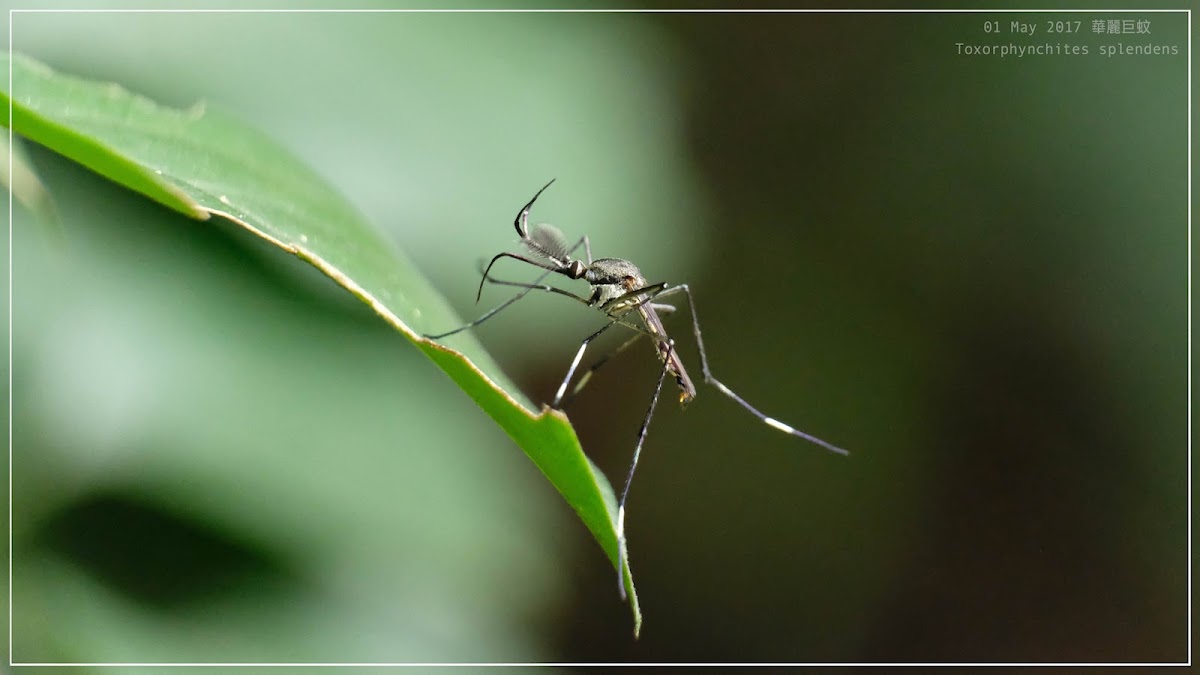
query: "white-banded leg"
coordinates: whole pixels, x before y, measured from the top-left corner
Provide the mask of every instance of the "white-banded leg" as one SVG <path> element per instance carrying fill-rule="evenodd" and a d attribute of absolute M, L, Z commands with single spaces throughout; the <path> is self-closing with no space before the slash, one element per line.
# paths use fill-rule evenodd
<path fill-rule="evenodd" d="M 555 395 L 551 407 L 557 409 L 561 409 L 561 402 L 565 392 L 589 344 L 613 326 L 618 324 L 618 320 L 612 320 L 597 331 L 584 339 Z"/>
<path fill-rule="evenodd" d="M 625 507 L 630 487 L 637 465 L 651 419 L 656 407 L 663 383 L 668 370 L 669 360 L 664 358 L 664 366 L 660 372 L 648 410 L 639 431 L 628 474 L 618 503 L 617 526 L 618 552 L 618 584 L 622 600 L 626 600 L 626 594 L 624 580 L 625 562 L 627 555 L 627 546 L 624 527 L 625 515 Z M 668 340 L 668 344 L 673 348 L 673 342 Z"/>
<path fill-rule="evenodd" d="M 595 361 L 578 381 L 571 391 L 564 396 L 556 407 L 560 409 L 565 409 L 583 389 L 597 370 L 610 360 L 624 351 L 642 338 L 651 335 L 643 330 L 638 330 L 637 333 L 616 348 Z M 651 303 L 651 307 L 665 315 L 676 311 L 675 307 L 670 305 Z"/>
<path fill-rule="evenodd" d="M 736 402 L 753 415 L 766 424 L 780 431 L 800 438 L 838 454 L 849 455 L 848 451 L 812 435 L 795 428 L 761 412 L 742 398 L 713 376 L 709 367 L 693 297 L 687 284 L 667 287 L 650 299 L 655 300 L 680 292 L 685 293 L 692 318 L 693 330 L 700 356 L 702 371 L 705 381 Z"/>

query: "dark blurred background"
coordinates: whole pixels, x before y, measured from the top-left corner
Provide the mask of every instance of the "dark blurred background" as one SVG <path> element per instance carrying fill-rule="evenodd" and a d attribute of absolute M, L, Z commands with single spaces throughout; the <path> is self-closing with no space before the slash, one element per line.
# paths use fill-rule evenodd
<path fill-rule="evenodd" d="M 844 459 L 769 429 L 708 386 L 683 413 L 666 394 L 653 423 L 628 505 L 631 561 L 646 620 L 638 642 L 604 554 L 536 467 L 436 368 L 334 283 L 226 223 L 186 221 L 35 147 L 25 148 L 55 200 L 62 229 L 47 229 L 17 206 L 13 234 L 14 654 L 17 661 L 763 661 L 1180 661 L 1188 658 L 1187 27 L 1184 14 L 14 14 L 12 47 L 60 69 L 121 84 L 173 106 L 204 98 L 268 132 L 336 185 L 470 317 L 479 261 L 513 246 L 512 215 L 547 178 L 558 177 L 533 214 L 574 237 L 589 233 L 595 255 L 632 258 L 651 279 L 691 284 L 715 375 L 770 415 L 850 449 Z M 477 333 L 534 402 L 549 400 L 581 338 L 602 324 L 598 314 L 555 297 L 529 297 Z M 651 349 L 641 348 L 605 367 L 569 412 L 587 452 L 611 477 L 623 476 L 657 371 Z M 963 56 L 955 44 L 1086 45 L 1088 55 Z M 1177 55 L 1102 55 L 1115 45 L 1177 45 Z M 687 317 L 669 322 L 699 378 Z M 1150 34 L 1095 33 L 1118 19 L 1145 21 Z M 1078 33 L 1046 34 L 1053 21 L 1080 21 Z M 1013 20 L 1037 24 L 1033 38 L 1010 32 Z"/>

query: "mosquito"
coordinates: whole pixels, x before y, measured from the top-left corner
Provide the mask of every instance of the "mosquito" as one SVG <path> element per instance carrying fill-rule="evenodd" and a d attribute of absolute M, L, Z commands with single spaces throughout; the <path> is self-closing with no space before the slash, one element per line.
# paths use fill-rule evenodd
<path fill-rule="evenodd" d="M 478 304 L 485 283 L 522 288 L 521 292 L 461 327 L 444 333 L 424 336 L 429 339 L 441 339 L 477 326 L 535 290 L 562 295 L 599 310 L 607 316 L 609 322 L 583 340 L 550 406 L 561 411 L 583 389 L 595 372 L 609 360 L 644 337 L 651 341 L 662 365 L 649 406 L 639 429 L 630 465 L 618 504 L 617 530 L 618 546 L 618 582 L 621 598 L 625 599 L 624 569 L 627 547 L 624 525 L 626 501 L 651 420 L 667 375 L 672 375 L 679 390 L 679 403 L 684 406 L 696 397 L 697 390 L 660 318 L 675 312 L 677 308 L 659 300 L 682 294 L 686 299 L 699 354 L 703 379 L 767 425 L 838 454 L 847 455 L 848 451 L 764 414 L 714 377 L 710 370 L 692 293 L 687 284 L 651 283 L 632 262 L 618 258 L 592 258 L 589 238 L 585 235 L 572 247 L 558 229 L 548 224 L 529 225 L 529 214 L 538 197 L 553 183 L 553 178 L 525 204 L 514 219 L 514 226 L 528 255 L 505 252 L 495 255 L 484 269 L 476 300 Z M 593 363 L 568 393 L 568 388 L 589 345 L 616 324 L 634 330 L 632 337 Z M 490 276 L 491 268 L 502 258 L 511 258 L 546 270 L 532 283 L 499 280 Z M 542 282 L 551 274 L 560 274 L 574 280 L 582 279 L 591 286 L 591 294 L 585 297 Z M 582 245 L 587 261 L 572 257 Z"/>

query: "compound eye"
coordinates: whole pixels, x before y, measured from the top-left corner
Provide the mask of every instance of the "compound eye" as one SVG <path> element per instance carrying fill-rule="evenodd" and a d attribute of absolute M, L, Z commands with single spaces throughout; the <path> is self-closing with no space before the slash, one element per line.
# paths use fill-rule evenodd
<path fill-rule="evenodd" d="M 569 268 L 569 276 L 573 279 L 578 279 L 584 276 L 585 270 L 585 265 L 581 261 L 577 260 L 570 263 Z"/>

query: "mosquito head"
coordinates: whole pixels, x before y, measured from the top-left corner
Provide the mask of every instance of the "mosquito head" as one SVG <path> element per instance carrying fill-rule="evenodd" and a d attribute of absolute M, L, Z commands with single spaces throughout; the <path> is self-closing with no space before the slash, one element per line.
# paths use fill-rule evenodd
<path fill-rule="evenodd" d="M 589 269 L 586 264 L 579 260 L 572 260 L 566 269 L 566 275 L 573 279 L 579 279 L 583 277 Z"/>
<path fill-rule="evenodd" d="M 554 182 L 553 178 L 538 191 L 519 212 L 514 220 L 514 227 L 520 238 L 521 244 L 533 255 L 527 256 L 505 252 L 495 255 L 484 269 L 477 293 L 476 303 L 480 300 L 484 284 L 490 280 L 494 283 L 513 285 L 509 282 L 504 282 L 489 278 L 490 269 L 500 258 L 512 258 L 573 279 L 583 278 L 589 267 L 586 263 L 571 258 L 572 247 L 568 246 L 565 238 L 559 230 L 547 224 L 538 224 L 531 229 L 528 222 L 530 210 L 540 194 Z M 555 290 L 544 286 L 536 286 L 548 290 Z"/>
<path fill-rule="evenodd" d="M 536 193 L 518 214 L 514 221 L 514 226 L 524 247 L 537 257 L 548 260 L 553 266 L 546 268 L 574 279 L 581 278 L 587 266 L 577 261 L 573 261 L 570 256 L 570 248 L 563 234 L 556 228 L 547 224 L 539 224 L 529 227 L 529 215 L 533 205 L 542 192 L 554 182 L 553 178 Z"/>

